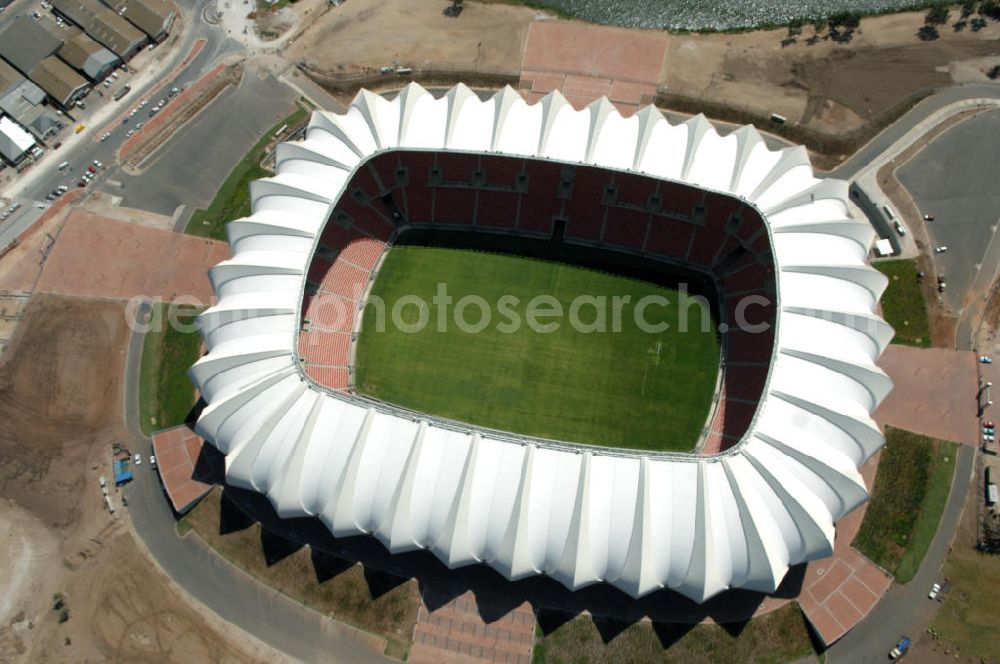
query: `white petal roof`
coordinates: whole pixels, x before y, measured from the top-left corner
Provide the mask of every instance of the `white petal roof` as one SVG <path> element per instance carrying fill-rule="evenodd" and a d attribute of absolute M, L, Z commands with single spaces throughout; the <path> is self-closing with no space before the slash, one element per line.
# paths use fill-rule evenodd
<path fill-rule="evenodd" d="M 391 100 L 362 90 L 344 115 L 314 112 L 304 141 L 278 146 L 276 175 L 252 184 L 252 215 L 228 225 L 233 256 L 210 272 L 219 301 L 199 318 L 208 352 L 189 372 L 207 402 L 196 429 L 225 454 L 228 482 L 266 494 L 283 517 L 318 516 L 337 537 L 370 532 L 394 553 L 426 547 L 452 568 L 482 562 L 511 579 L 546 573 L 573 590 L 603 580 L 636 597 L 668 587 L 701 602 L 728 587 L 773 592 L 791 565 L 832 554 L 835 522 L 868 497 L 857 468 L 884 443 L 870 414 L 891 388 L 891 382 L 874 364 L 893 332 L 873 311 L 887 281 L 865 263 L 873 229 L 848 215 L 845 182 L 815 179 L 803 148 L 770 151 L 752 126 L 722 137 L 702 116 L 671 126 L 654 107 L 624 119 L 605 98 L 576 112 L 557 91 L 531 106 L 509 87 L 484 101 L 460 84 L 438 100 L 415 84 Z M 522 438 L 443 421 L 319 387 L 306 377 L 296 355 L 301 303 L 309 263 L 327 218 L 357 166 L 379 152 L 403 146 L 526 156 L 627 170 L 742 196 L 763 214 L 775 252 L 778 306 L 772 370 L 754 420 L 741 441 L 718 456 L 701 456 L 608 449 Z"/>

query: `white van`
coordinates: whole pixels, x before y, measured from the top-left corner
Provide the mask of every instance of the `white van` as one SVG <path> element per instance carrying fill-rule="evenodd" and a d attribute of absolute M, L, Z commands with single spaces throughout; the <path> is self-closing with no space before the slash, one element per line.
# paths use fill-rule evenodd
<path fill-rule="evenodd" d="M 57 169 L 60 171 L 66 170 L 70 164 L 66 161 L 64 161 L 57 166 Z"/>

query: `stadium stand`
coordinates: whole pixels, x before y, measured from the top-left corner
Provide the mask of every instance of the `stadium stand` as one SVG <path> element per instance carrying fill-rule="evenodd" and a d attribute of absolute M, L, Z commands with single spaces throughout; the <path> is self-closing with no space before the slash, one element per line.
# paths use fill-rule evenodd
<path fill-rule="evenodd" d="M 477 216 L 477 226 L 488 228 L 513 231 L 516 226 L 520 201 L 520 195 L 512 191 L 484 190 L 479 191 L 478 195 Z"/>
<path fill-rule="evenodd" d="M 722 382 L 702 446 L 703 453 L 717 453 L 736 443 L 750 422 L 763 392 L 774 341 L 773 325 L 762 331 L 739 328 L 738 312 L 748 325 L 773 322 L 774 267 L 767 234 L 757 212 L 737 198 L 637 175 L 515 157 L 399 150 L 381 153 L 359 168 L 328 220 L 309 270 L 298 352 L 309 376 L 330 389 L 349 390 L 351 346 L 366 289 L 393 233 L 428 225 L 467 230 L 472 225 L 483 230 L 529 236 L 552 235 L 554 219 L 565 219 L 565 240 L 638 252 L 711 271 L 720 287 L 720 322 L 726 322 Z M 742 298 L 762 295 L 771 304 L 740 307 Z"/>
<path fill-rule="evenodd" d="M 604 226 L 603 239 L 605 243 L 619 246 L 641 252 L 645 245 L 646 235 L 650 215 L 646 212 L 623 208 L 610 208 Z"/>
<path fill-rule="evenodd" d="M 572 192 L 565 204 L 563 213 L 568 220 L 566 234 L 568 239 L 596 242 L 600 240 L 605 216 L 605 191 L 609 188 L 611 175 L 607 171 L 586 167 L 581 167 L 576 169 L 572 182 Z"/>

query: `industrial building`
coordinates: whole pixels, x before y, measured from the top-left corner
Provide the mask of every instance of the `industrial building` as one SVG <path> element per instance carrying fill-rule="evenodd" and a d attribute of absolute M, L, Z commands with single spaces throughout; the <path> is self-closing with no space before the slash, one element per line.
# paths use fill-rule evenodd
<path fill-rule="evenodd" d="M 63 45 L 58 52 L 60 58 L 76 69 L 82 72 L 91 80 L 95 82 L 101 81 L 105 78 L 121 64 L 121 60 L 113 53 L 91 38 L 84 32 L 78 28 L 73 28 L 69 33 Z"/>
<path fill-rule="evenodd" d="M 816 178 L 803 147 L 772 150 L 750 125 L 722 136 L 701 116 L 673 125 L 653 106 L 624 119 L 605 97 L 577 112 L 558 91 L 531 105 L 510 87 L 485 100 L 460 84 L 438 99 L 413 83 L 392 100 L 362 90 L 344 114 L 314 112 L 303 141 L 277 146 L 275 176 L 252 183 L 250 216 L 227 226 L 233 255 L 209 273 L 219 300 L 198 318 L 207 352 L 189 372 L 206 403 L 195 430 L 225 455 L 226 479 L 231 485 L 264 493 L 282 518 L 317 517 L 337 538 L 370 533 L 394 553 L 427 548 L 450 568 L 485 563 L 510 580 L 546 574 L 573 590 L 604 581 L 636 598 L 666 587 L 700 603 L 730 587 L 773 593 L 791 566 L 832 555 L 836 522 L 868 499 L 859 469 L 885 442 L 871 414 L 893 386 L 875 362 L 894 334 L 875 311 L 887 279 L 865 262 L 875 234 L 868 222 L 851 218 L 846 182 Z M 556 241 L 557 215 L 576 198 L 601 201 L 621 195 L 632 201 L 618 218 L 620 243 L 574 238 L 572 222 L 558 239 L 675 265 L 697 252 L 715 268 L 738 249 L 746 271 L 728 272 L 719 287 L 737 294 L 763 286 L 773 304 L 767 332 L 725 330 L 723 371 L 739 372 L 747 380 L 727 383 L 757 394 L 727 401 L 742 423 L 741 433 L 716 452 L 698 455 L 605 448 L 520 436 L 429 416 L 321 384 L 308 373 L 298 352 L 307 283 L 320 240 L 328 234 L 355 243 L 332 218 L 342 207 L 366 242 L 384 247 L 413 224 L 433 222 L 435 231 L 489 232 Z M 473 214 L 455 213 L 480 195 L 523 216 L 480 230 Z M 595 182 L 627 182 L 626 189 L 561 186 L 565 173 L 585 169 Z M 547 196 L 529 209 L 516 207 L 527 196 Z M 509 175 L 507 186 L 486 185 L 498 172 Z M 723 312 L 734 303 L 722 290 Z"/>
<path fill-rule="evenodd" d="M 46 95 L 44 91 L 0 58 L 0 112 L 5 113 L 31 132 L 38 140 L 44 140 L 64 126 L 62 119 L 44 106 Z"/>
<path fill-rule="evenodd" d="M 147 35 L 153 42 L 160 42 L 167 36 L 177 16 L 177 12 L 173 3 L 166 0 L 103 0 L 103 2 Z"/>
<path fill-rule="evenodd" d="M 0 56 L 41 88 L 56 102 L 64 107 L 69 107 L 89 90 L 90 84 L 56 55 L 63 45 L 60 39 L 34 21 L 26 18 L 16 18 L 0 28 Z"/>
<path fill-rule="evenodd" d="M 96 0 L 52 0 L 52 6 L 59 14 L 79 26 L 91 37 L 123 60 L 128 60 L 147 43 L 147 36 L 115 12 L 115 11 Z"/>
<path fill-rule="evenodd" d="M 35 141 L 30 134 L 5 115 L 0 120 L 0 155 L 11 164 L 16 165 L 22 161 L 34 145 Z"/>

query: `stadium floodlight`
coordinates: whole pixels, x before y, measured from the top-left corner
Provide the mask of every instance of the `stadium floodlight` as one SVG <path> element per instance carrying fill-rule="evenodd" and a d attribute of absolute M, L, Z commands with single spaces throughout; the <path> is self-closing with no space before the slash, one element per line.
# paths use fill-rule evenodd
<path fill-rule="evenodd" d="M 774 592 L 790 566 L 832 554 L 836 521 L 868 498 L 858 467 L 883 445 L 883 437 L 870 415 L 891 389 L 891 380 L 874 364 L 894 332 L 874 311 L 887 280 L 865 262 L 875 233 L 867 223 L 850 217 L 846 182 L 815 178 L 803 147 L 770 150 L 753 126 L 722 135 L 701 115 L 674 126 L 651 106 L 626 119 L 604 97 L 578 112 L 556 91 L 531 106 L 509 87 L 484 100 L 460 84 L 438 98 L 412 83 L 391 100 L 362 90 L 344 114 L 314 112 L 303 141 L 278 147 L 275 175 L 252 184 L 252 214 L 227 227 L 233 256 L 210 271 L 218 301 L 198 319 L 208 352 L 189 371 L 206 402 L 196 430 L 225 455 L 227 482 L 265 494 L 283 517 L 316 516 L 337 536 L 371 533 L 393 552 L 427 548 L 451 568 L 483 562 L 511 579 L 546 573 L 571 589 L 607 581 L 635 598 L 668 587 L 700 603 L 728 587 Z M 461 427 L 317 385 L 304 371 L 296 351 L 306 277 L 320 235 L 356 171 L 381 153 L 401 149 L 517 156 L 571 166 L 585 165 L 635 173 L 741 198 L 761 215 L 773 258 L 775 329 L 763 390 L 750 424 L 737 442 L 718 454 L 705 456 L 608 449 L 508 436 L 470 426 Z"/>

